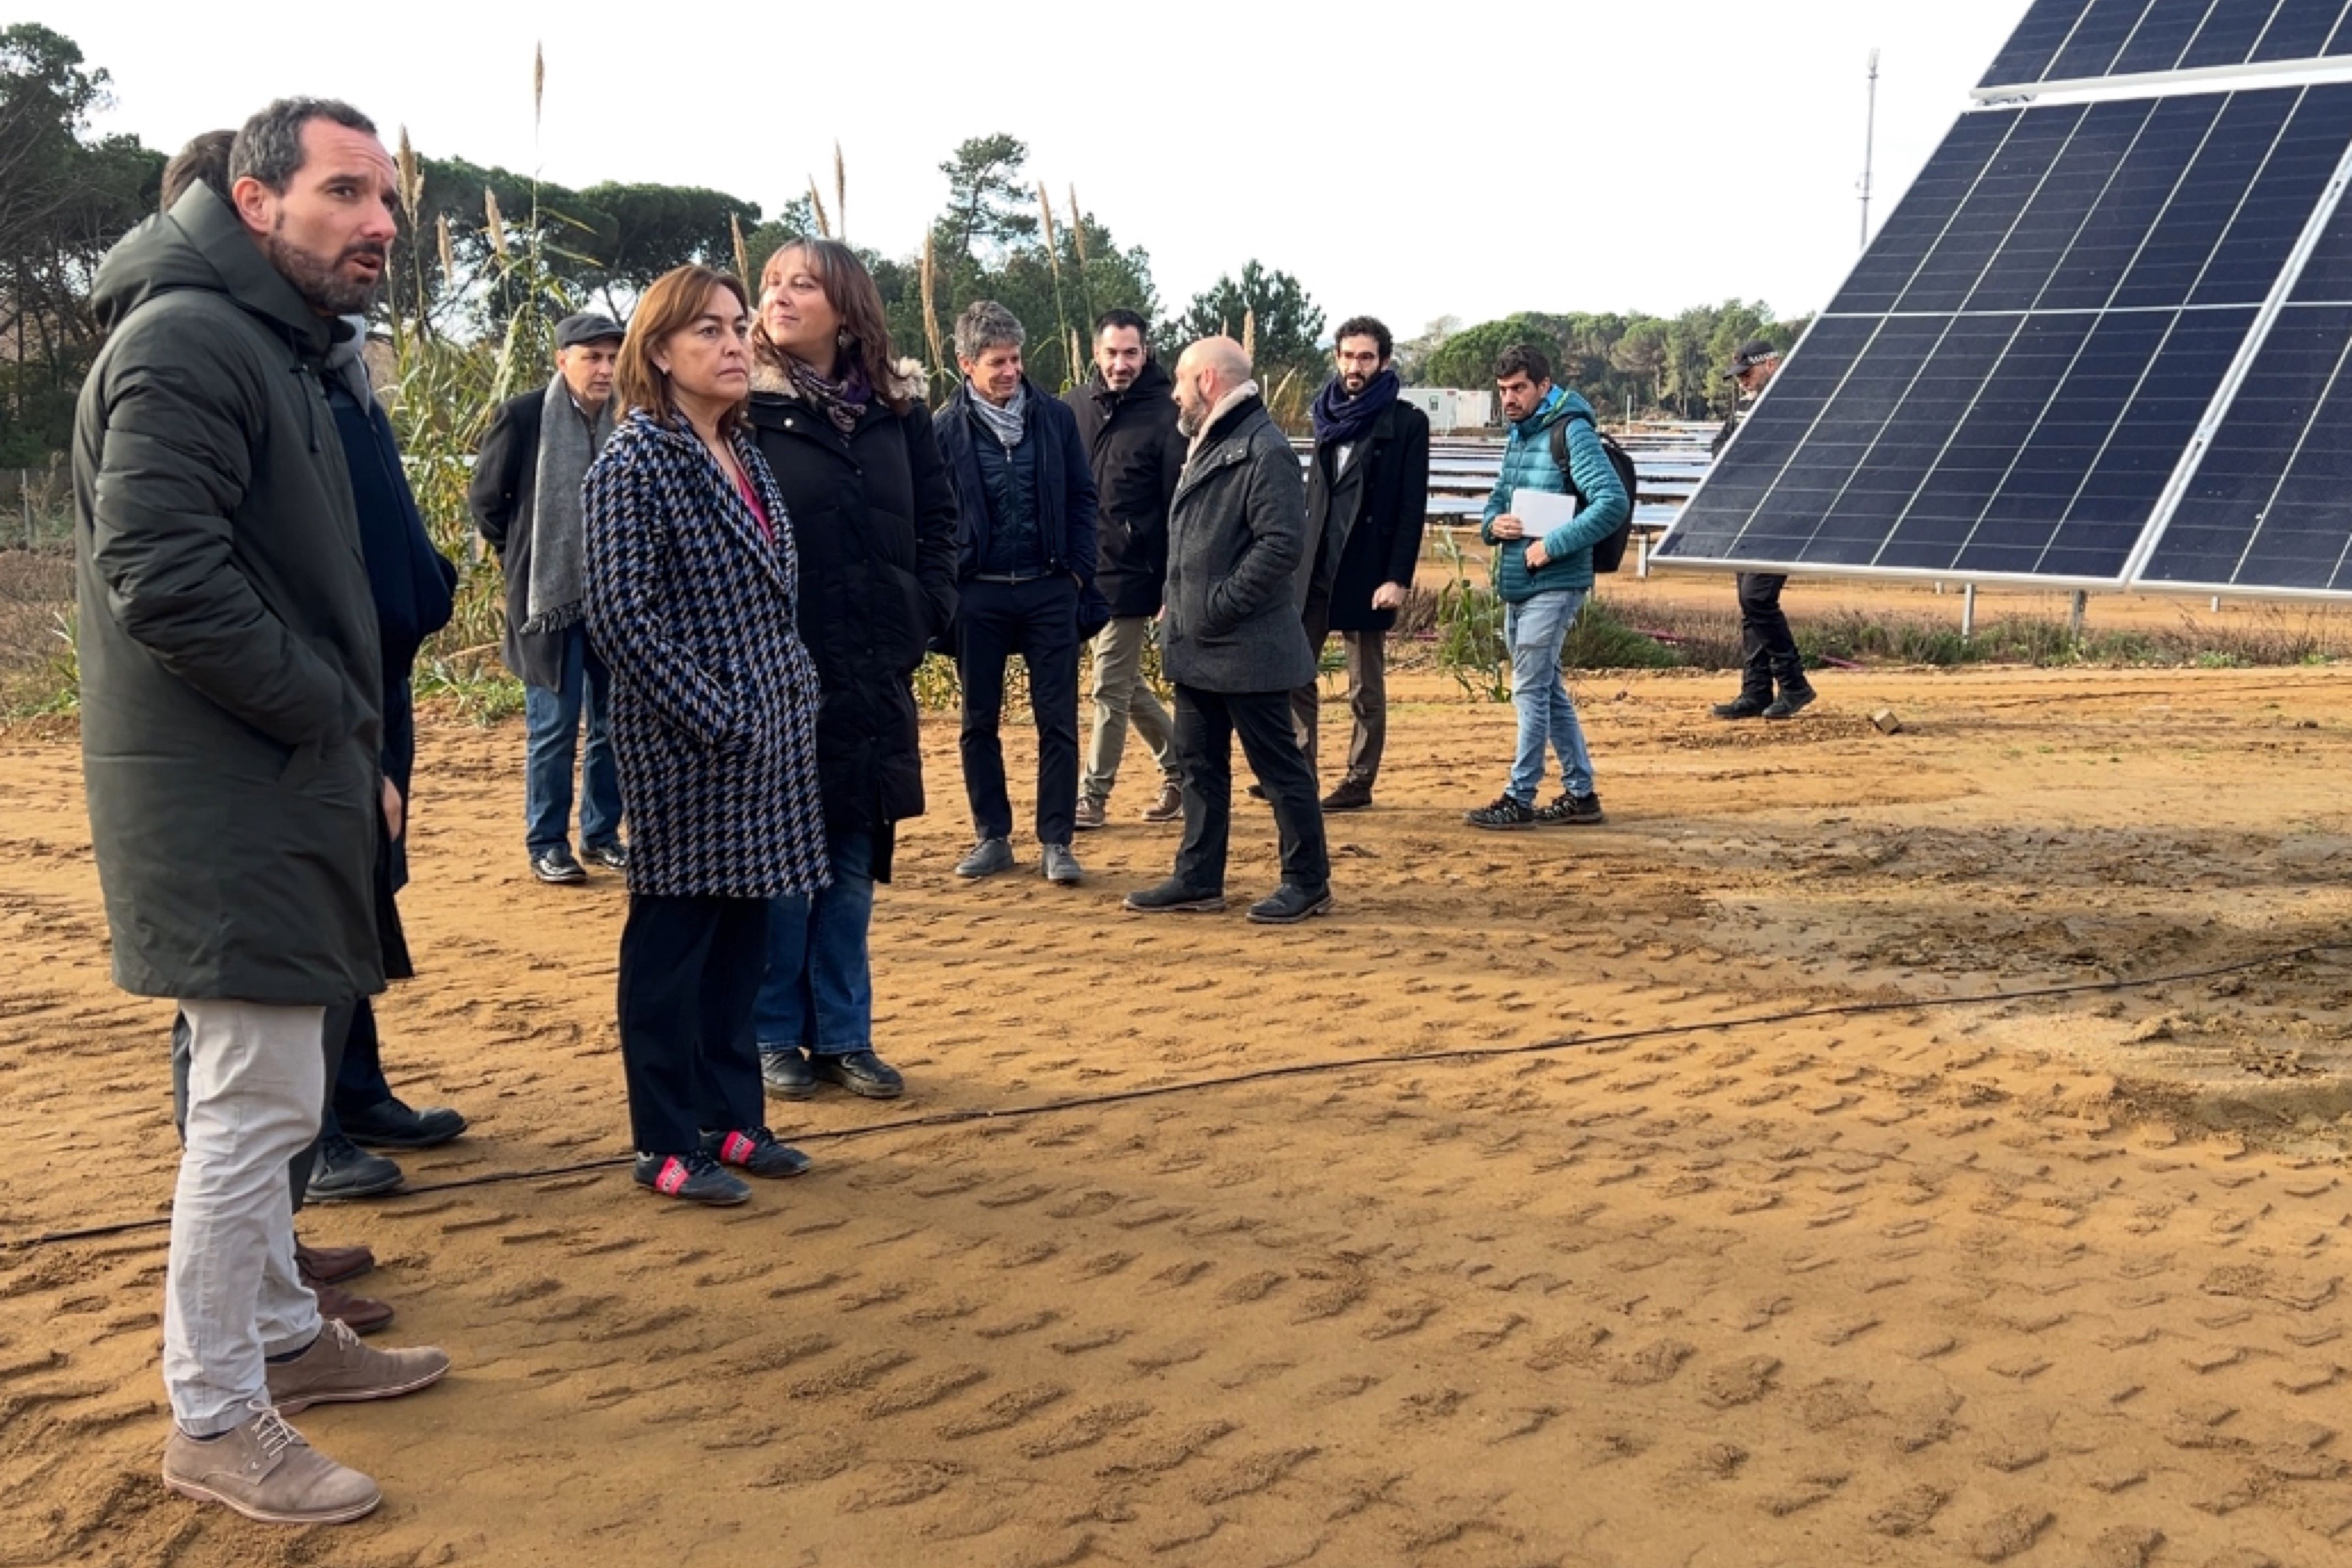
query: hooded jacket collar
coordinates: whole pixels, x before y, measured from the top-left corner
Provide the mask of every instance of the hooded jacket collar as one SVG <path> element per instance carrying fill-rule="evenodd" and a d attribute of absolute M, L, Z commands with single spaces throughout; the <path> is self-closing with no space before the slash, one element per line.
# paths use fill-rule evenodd
<path fill-rule="evenodd" d="M 1098 366 L 1091 373 L 1087 387 L 1088 393 L 1108 414 L 1130 402 L 1144 401 L 1153 397 L 1167 401 L 1172 395 L 1172 381 L 1156 359 L 1147 357 L 1136 379 L 1125 390 L 1114 391 L 1108 387 Z"/>
<path fill-rule="evenodd" d="M 102 262 L 91 302 L 101 326 L 112 331 L 139 306 L 172 291 L 198 290 L 226 294 L 248 313 L 267 321 L 300 351 L 320 359 L 350 330 L 341 320 L 319 316 L 250 240 L 240 218 L 208 185 L 198 183 L 184 195 L 168 214 L 145 221 L 122 239 Z"/>
<path fill-rule="evenodd" d="M 1524 438 L 1531 438 L 1579 406 L 1591 412 L 1581 396 L 1561 384 L 1555 384 L 1541 404 L 1526 417 L 1514 425 L 1514 430 Z"/>

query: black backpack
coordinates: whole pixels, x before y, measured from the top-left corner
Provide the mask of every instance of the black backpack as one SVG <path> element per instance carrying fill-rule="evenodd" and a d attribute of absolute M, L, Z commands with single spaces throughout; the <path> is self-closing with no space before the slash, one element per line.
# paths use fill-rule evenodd
<path fill-rule="evenodd" d="M 1620 570 L 1629 541 L 1637 490 L 1635 466 L 1632 458 L 1613 437 L 1599 429 L 1588 414 L 1572 413 L 1551 426 L 1550 453 L 1567 485 L 1569 493 L 1575 494 L 1580 510 L 1589 500 L 1575 489 L 1568 445 L 1569 425 L 1581 419 L 1593 428 L 1625 491 L 1628 501 L 1627 521 L 1592 546 L 1593 570 L 1598 574 L 1612 574 Z"/>

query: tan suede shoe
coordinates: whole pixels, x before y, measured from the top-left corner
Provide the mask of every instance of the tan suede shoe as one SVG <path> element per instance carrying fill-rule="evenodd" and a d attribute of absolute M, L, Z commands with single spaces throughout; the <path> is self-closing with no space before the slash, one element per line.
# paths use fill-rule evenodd
<path fill-rule="evenodd" d="M 328 1317 L 316 1342 L 295 1361 L 267 1365 L 268 1387 L 272 1403 L 282 1415 L 292 1415 L 317 1404 L 378 1400 L 405 1394 L 437 1382 L 450 1368 L 449 1357 L 438 1349 L 424 1347 L 396 1350 L 368 1347 L 342 1322 Z"/>
<path fill-rule="evenodd" d="M 346 1522 L 364 1516 L 378 1506 L 382 1494 L 373 1479 L 322 1455 L 274 1411 L 259 1409 L 243 1424 L 212 1441 L 199 1441 L 175 1429 L 164 1451 L 162 1474 L 169 1489 L 203 1501 L 217 1502 L 261 1522 L 303 1525 Z"/>

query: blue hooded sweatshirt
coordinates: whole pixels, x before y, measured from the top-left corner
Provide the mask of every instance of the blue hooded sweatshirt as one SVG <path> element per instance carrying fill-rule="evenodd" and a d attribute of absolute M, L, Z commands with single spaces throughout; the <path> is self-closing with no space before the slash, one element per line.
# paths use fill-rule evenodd
<path fill-rule="evenodd" d="M 1538 408 L 1508 431 L 1499 476 L 1485 510 L 1480 537 L 1495 547 L 1497 591 L 1506 603 L 1522 603 L 1541 593 L 1590 589 L 1593 584 L 1592 546 L 1627 521 L 1632 502 L 1599 437 L 1591 406 L 1577 393 L 1556 384 Z M 1530 573 L 1526 564 L 1526 540 L 1496 542 L 1491 531 L 1496 519 L 1512 511 L 1515 494 L 1521 489 L 1582 496 L 1584 504 L 1572 520 L 1551 530 L 1543 538 L 1547 564 Z M 1568 426 L 1568 450 L 1572 475 L 1562 475 L 1551 454 L 1551 426 L 1578 415 Z"/>

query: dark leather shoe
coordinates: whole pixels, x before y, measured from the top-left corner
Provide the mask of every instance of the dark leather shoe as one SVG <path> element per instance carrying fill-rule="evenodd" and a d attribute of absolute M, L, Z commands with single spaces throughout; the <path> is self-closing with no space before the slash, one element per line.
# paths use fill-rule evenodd
<path fill-rule="evenodd" d="M 1328 888 L 1307 889 L 1286 882 L 1271 895 L 1250 908 L 1247 918 L 1254 923 L 1286 924 L 1298 923 L 1314 917 L 1329 913 L 1335 905 Z"/>
<path fill-rule="evenodd" d="M 299 1275 L 302 1283 L 315 1289 L 321 1285 L 336 1285 L 363 1276 L 373 1268 L 375 1260 L 371 1249 L 363 1246 L 341 1247 L 311 1247 L 298 1242 L 295 1250 Z"/>
<path fill-rule="evenodd" d="M 1160 824 L 1178 822 L 1183 818 L 1183 805 L 1181 784 L 1174 781 L 1163 781 L 1160 793 L 1154 804 L 1143 812 L 1142 820 L 1148 823 Z"/>
<path fill-rule="evenodd" d="M 788 1178 L 804 1173 L 812 1164 L 806 1154 L 780 1142 L 769 1129 L 761 1127 L 746 1131 L 707 1133 L 703 1139 L 704 1150 L 725 1165 L 734 1167 L 754 1176 L 770 1179 Z"/>
<path fill-rule="evenodd" d="M 407 1151 L 435 1148 L 465 1133 L 468 1124 L 464 1115 L 450 1108 L 428 1108 L 423 1110 L 413 1110 L 396 1098 L 390 1098 L 360 1112 L 337 1112 L 346 1138 L 368 1146 Z"/>
<path fill-rule="evenodd" d="M 1369 809 L 1373 804 L 1371 784 L 1358 780 L 1344 780 L 1321 801 L 1321 809 L 1327 813 L 1339 813 Z"/>
<path fill-rule="evenodd" d="M 1125 909 L 1138 912 L 1181 912 L 1215 913 L 1224 910 L 1226 902 L 1222 891 L 1206 891 L 1188 888 L 1173 877 L 1157 886 L 1129 893 L 1122 902 Z"/>
<path fill-rule="evenodd" d="M 573 856 L 568 844 L 560 844 L 545 848 L 532 851 L 530 859 L 531 872 L 541 881 L 551 884 L 571 884 L 585 881 L 587 873 Z"/>
<path fill-rule="evenodd" d="M 1769 721 L 1783 721 L 1790 719 L 1816 700 L 1816 691 L 1807 685 L 1792 689 L 1784 687 L 1779 698 L 1763 710 L 1762 717 Z"/>
<path fill-rule="evenodd" d="M 362 1150 L 347 1136 L 322 1138 L 306 1191 L 308 1203 L 325 1203 L 360 1199 L 382 1194 L 398 1188 L 404 1180 L 402 1170 L 394 1161 Z"/>
<path fill-rule="evenodd" d="M 838 1085 L 861 1097 L 877 1099 L 895 1099 L 904 1093 L 904 1077 L 870 1049 L 843 1053 L 813 1055 L 810 1065 L 815 1079 Z"/>
<path fill-rule="evenodd" d="M 807 1100 L 815 1093 L 818 1083 L 802 1049 L 795 1048 L 761 1051 L 761 1062 L 763 1089 L 769 1097 L 793 1100 Z"/>
<path fill-rule="evenodd" d="M 1761 696 L 1748 692 L 1743 692 L 1731 701 L 1714 705 L 1710 711 L 1718 720 L 1736 721 L 1762 717 L 1772 702 L 1769 693 Z"/>
<path fill-rule="evenodd" d="M 384 1302 L 357 1295 L 332 1285 L 314 1285 L 313 1289 L 320 1314 L 341 1322 L 354 1333 L 363 1335 L 374 1332 L 388 1325 L 395 1315 L 394 1308 Z"/>
<path fill-rule="evenodd" d="M 587 846 L 584 852 L 588 859 L 609 869 L 625 873 L 628 865 L 628 854 L 625 845 L 616 839 L 607 843 Z"/>

